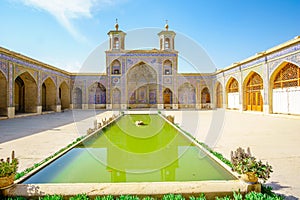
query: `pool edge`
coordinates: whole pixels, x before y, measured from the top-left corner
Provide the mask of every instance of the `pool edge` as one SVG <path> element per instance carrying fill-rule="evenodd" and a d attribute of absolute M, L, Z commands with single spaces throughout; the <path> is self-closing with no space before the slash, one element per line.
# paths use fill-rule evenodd
<path fill-rule="evenodd" d="M 195 195 L 203 193 L 209 198 L 210 197 L 232 195 L 233 191 L 238 191 L 243 194 L 244 194 L 250 191 L 255 191 L 259 192 L 261 185 L 257 184 L 252 185 L 238 180 L 232 181 L 201 181 L 179 182 L 144 182 L 122 183 L 84 183 L 62 184 L 17 184 L 3 191 L 3 195 L 8 196 L 38 197 L 48 195 L 52 195 L 56 194 L 66 196 L 73 196 L 84 193 L 90 196 L 97 196 L 114 195 L 112 196 L 126 195 L 149 196 L 160 197 L 165 194 L 170 194 Z"/>
<path fill-rule="evenodd" d="M 74 147 L 74 146 L 90 137 L 100 130 L 100 128 L 92 133 L 85 136 L 82 140 L 68 148 L 55 157 L 16 181 L 14 185 L 1 191 L 4 196 L 9 196 L 38 197 L 48 195 L 60 194 L 64 196 L 74 196 L 78 194 L 84 193 L 90 196 L 98 196 L 111 195 L 116 196 L 128 194 L 140 196 L 148 196 L 160 197 L 165 194 L 174 193 L 172 194 L 195 195 L 205 193 L 208 199 L 218 196 L 232 195 L 233 191 L 237 192 L 246 193 L 250 191 L 255 191 L 260 192 L 261 188 L 261 184 L 249 184 L 239 180 L 235 180 L 215 181 L 201 181 L 169 182 L 141 182 L 119 183 L 77 183 L 55 184 L 25 184 L 19 183 L 36 172 Z M 236 175 L 229 170 L 227 166 L 194 140 L 194 139 L 185 134 L 182 130 L 171 123 L 158 113 L 152 113 L 157 114 L 179 131 L 211 157 L 214 160 L 236 177 Z M 120 114 L 116 119 L 111 122 L 112 123 L 124 115 L 125 114 Z"/>

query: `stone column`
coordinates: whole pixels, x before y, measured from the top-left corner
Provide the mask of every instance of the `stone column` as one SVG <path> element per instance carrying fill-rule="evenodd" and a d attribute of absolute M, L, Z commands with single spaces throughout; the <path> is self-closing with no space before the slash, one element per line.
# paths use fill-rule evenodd
<path fill-rule="evenodd" d="M 107 69 L 107 75 L 106 80 L 107 84 L 106 93 L 106 109 L 112 109 L 111 94 L 112 96 L 111 85 L 111 79 L 110 68 L 109 64 L 110 65 L 108 61 L 108 57 L 106 55 Z"/>
<path fill-rule="evenodd" d="M 9 63 L 8 70 L 8 105 L 7 112 L 8 118 L 14 118 L 15 116 L 14 98 L 14 69 L 12 63 Z"/>
<path fill-rule="evenodd" d="M 70 92 L 69 96 L 70 100 L 68 101 L 70 102 L 69 109 L 72 110 L 74 109 L 73 98 L 73 91 L 75 82 L 71 79 L 69 81 L 69 94 Z"/>
<path fill-rule="evenodd" d="M 56 81 L 56 107 L 55 111 L 57 112 L 61 112 L 61 99 L 59 97 L 59 86 L 58 81 Z M 56 79 L 57 80 L 57 76 Z"/>
<path fill-rule="evenodd" d="M 177 71 L 172 69 L 173 70 L 172 73 L 172 85 L 173 83 L 172 92 L 172 109 L 178 109 L 178 96 L 177 81 Z"/>
<path fill-rule="evenodd" d="M 157 85 L 158 85 L 156 97 L 157 99 L 157 109 L 164 109 L 163 98 L 163 80 L 162 73 L 163 75 L 162 66 L 162 62 L 160 61 L 156 63 L 155 69 L 157 69 Z"/>
<path fill-rule="evenodd" d="M 37 76 L 37 98 L 36 96 L 37 100 L 37 109 L 36 109 L 38 114 L 41 114 L 42 112 L 41 98 L 42 88 L 41 90 L 42 82 L 42 76 L 41 71 L 38 71 Z"/>
<path fill-rule="evenodd" d="M 244 109 L 244 105 L 243 107 L 244 103 L 243 92 L 244 92 L 243 83 L 243 76 L 241 68 L 241 65 L 239 68 L 239 107 L 240 105 L 239 110 L 241 113 Z"/>
<path fill-rule="evenodd" d="M 217 78 L 216 76 L 215 79 L 212 80 L 211 85 L 211 91 L 210 89 L 211 93 L 211 108 L 214 109 L 216 108 L 216 93 L 215 88 L 216 90 L 215 86 Z"/>
<path fill-rule="evenodd" d="M 263 105 L 263 111 L 265 114 L 269 114 L 270 112 L 270 97 L 271 99 L 269 92 L 270 88 L 269 79 L 269 66 L 267 62 L 267 60 L 266 60 L 264 65 L 262 65 L 263 77 L 263 86 L 264 90 L 263 99 L 264 104 Z"/>
<path fill-rule="evenodd" d="M 61 112 L 61 99 L 59 97 L 59 85 L 60 87 L 58 79 L 56 76 L 56 99 L 55 112 Z"/>
<path fill-rule="evenodd" d="M 82 110 L 84 110 L 88 109 L 87 94 L 88 96 L 87 87 L 87 80 L 85 80 L 83 81 L 82 94 Z"/>
<path fill-rule="evenodd" d="M 223 77 L 223 84 L 221 84 L 222 90 L 222 98 L 223 96 L 222 101 L 222 108 L 225 109 L 227 108 L 226 101 L 226 85 L 224 71 L 222 75 Z"/>
<path fill-rule="evenodd" d="M 124 77 L 126 77 L 126 60 L 128 59 L 124 58 L 123 58 L 121 62 L 121 75 L 119 80 L 121 89 L 121 109 L 123 110 L 127 109 L 128 97 L 129 99 L 128 94 L 126 80 Z"/>
<path fill-rule="evenodd" d="M 196 109 L 201 109 L 201 93 L 200 80 L 196 80 Z"/>

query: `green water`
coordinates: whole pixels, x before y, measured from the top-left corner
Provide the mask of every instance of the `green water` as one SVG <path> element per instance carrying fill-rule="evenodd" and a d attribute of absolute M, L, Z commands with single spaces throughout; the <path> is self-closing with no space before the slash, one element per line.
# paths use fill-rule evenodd
<path fill-rule="evenodd" d="M 27 184 L 32 183 L 87 183 L 122 182 L 150 182 L 173 181 L 189 181 L 212 180 L 232 180 L 236 178 L 213 160 L 192 143 L 187 138 L 157 115 L 126 115 L 120 119 L 102 132 L 97 133 L 68 152 L 23 182 Z M 138 120 L 142 120 L 146 125 L 136 126 L 134 122 Z"/>

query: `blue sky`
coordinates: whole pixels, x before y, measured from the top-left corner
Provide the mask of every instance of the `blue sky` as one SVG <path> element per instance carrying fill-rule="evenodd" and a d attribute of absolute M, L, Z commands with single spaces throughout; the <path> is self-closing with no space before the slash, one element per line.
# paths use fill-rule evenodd
<path fill-rule="evenodd" d="M 171 29 L 190 38 L 201 46 L 207 53 L 218 69 L 223 68 L 248 57 L 291 39 L 300 34 L 300 13 L 300 0 L 192 0 L 182 1 L 166 0 L 162 1 L 158 0 L 41 0 L 1 0 L 0 5 L 0 18 L 1 22 L 0 41 L 1 46 L 63 69 L 74 72 L 79 70 L 83 62 L 94 49 L 108 39 L 107 32 L 114 28 L 115 18 L 119 19 L 120 29 L 126 32 L 136 29 L 149 27 L 163 28 L 167 18 Z M 180 71 L 184 72 L 189 70 L 181 62 Z M 106 58 L 98 58 L 103 60 Z"/>

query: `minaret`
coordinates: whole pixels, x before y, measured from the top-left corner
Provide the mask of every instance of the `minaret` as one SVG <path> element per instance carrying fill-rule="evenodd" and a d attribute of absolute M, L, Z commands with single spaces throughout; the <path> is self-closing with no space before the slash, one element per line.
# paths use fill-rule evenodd
<path fill-rule="evenodd" d="M 109 38 L 110 36 L 110 41 L 109 50 L 113 51 L 117 51 L 124 50 L 125 48 L 125 39 L 126 33 L 122 32 L 124 31 L 119 30 L 118 20 L 116 18 L 115 30 L 112 30 L 108 32 Z"/>
<path fill-rule="evenodd" d="M 166 30 L 164 30 L 159 33 L 158 34 L 160 41 L 160 50 L 173 51 L 174 51 L 175 47 L 174 44 L 174 40 L 176 33 L 173 31 L 169 31 L 168 28 L 169 30 L 168 20 L 166 20 L 165 29 Z"/>

